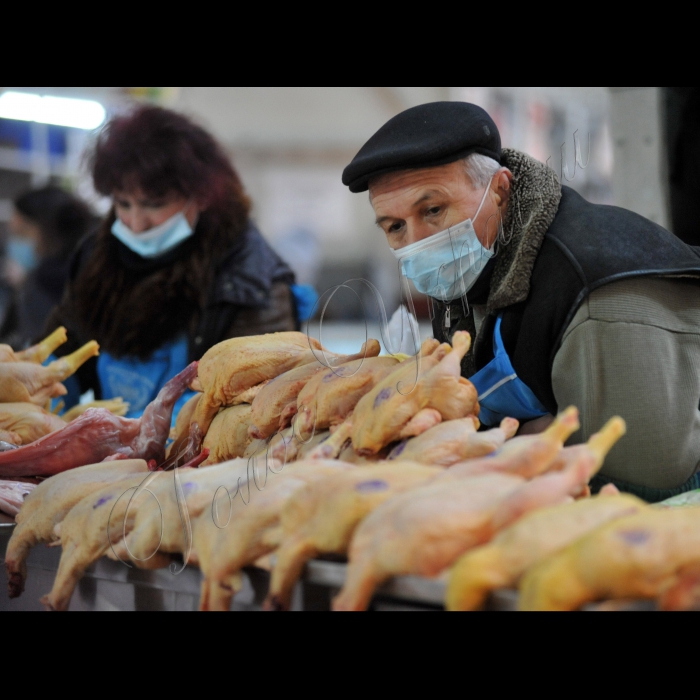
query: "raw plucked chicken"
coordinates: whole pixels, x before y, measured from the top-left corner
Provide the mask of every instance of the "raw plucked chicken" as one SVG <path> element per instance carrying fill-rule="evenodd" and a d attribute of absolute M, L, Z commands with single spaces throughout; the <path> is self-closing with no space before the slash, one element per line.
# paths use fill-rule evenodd
<path fill-rule="evenodd" d="M 492 472 L 481 476 L 460 476 L 459 467 L 449 470 L 431 484 L 393 499 L 379 508 L 367 518 L 357 530 L 350 549 L 350 563 L 346 585 L 333 606 L 337 611 L 358 611 L 367 609 L 376 589 L 389 579 L 401 575 L 416 575 L 431 578 L 440 575 L 468 551 L 491 541 L 496 534 L 531 511 L 568 501 L 586 485 L 597 470 L 596 457 L 584 454 L 564 471 L 544 474 L 550 469 L 567 438 L 558 439 L 550 432 L 536 440 L 522 443 L 522 451 L 536 455 L 538 444 L 550 443 L 550 450 L 540 452 L 539 458 L 528 465 L 524 463 L 509 473 Z M 516 464 L 520 459 L 516 452 L 511 458 Z M 529 481 L 518 473 L 538 478 Z"/>
<path fill-rule="evenodd" d="M 14 352 L 11 347 L 4 345 L 0 345 L 0 362 L 29 362 L 39 364 L 46 362 L 53 353 L 68 340 L 66 329 L 61 327 L 39 344 L 21 352 Z"/>
<path fill-rule="evenodd" d="M 524 579 L 521 588 L 520 609 L 524 611 L 574 611 L 597 601 L 620 600 L 659 600 L 670 609 L 679 609 L 679 599 L 684 598 L 683 589 L 687 592 L 700 566 L 700 507 L 675 510 L 660 510 L 649 508 L 635 515 L 615 521 L 599 529 L 530 570 Z"/>
<path fill-rule="evenodd" d="M 223 612 L 230 610 L 232 598 L 241 588 L 241 571 L 263 557 L 272 553 L 276 547 L 282 509 L 287 501 L 305 487 L 335 474 L 352 469 L 351 465 L 335 462 L 312 461 L 290 465 L 278 474 L 270 474 L 267 484 L 263 490 L 251 489 L 249 501 L 238 497 L 231 504 L 224 493 L 216 500 L 216 521 L 212 512 L 204 512 L 194 525 L 194 550 L 204 577 L 200 607 L 202 611 Z"/>
<path fill-rule="evenodd" d="M 73 507 L 63 520 L 53 530 L 62 547 L 62 556 L 52 592 L 42 600 L 47 609 L 60 612 L 67 610 L 76 586 L 88 567 L 105 555 L 130 532 L 139 509 L 155 499 L 162 502 L 167 501 L 173 490 L 174 473 L 155 472 L 145 475 L 141 473 L 123 479 L 91 494 Z M 180 469 L 179 476 L 184 482 L 194 470 Z"/>
<path fill-rule="evenodd" d="M 312 435 L 342 424 L 352 413 L 360 400 L 387 376 L 395 371 L 400 363 L 399 359 L 392 357 L 377 357 L 347 363 L 317 376 L 308 383 L 300 393 L 297 400 L 297 416 L 295 422 L 296 433 L 303 441 Z"/>
<path fill-rule="evenodd" d="M 323 349 L 319 342 L 301 333 L 292 332 L 231 339 L 219 344 L 206 353 L 200 362 L 199 377 L 192 387 L 196 391 L 202 391 L 205 395 L 200 399 L 194 418 L 205 435 L 220 409 L 235 405 L 240 395 L 291 370 L 304 365 L 318 362 L 317 356 L 323 357 Z M 333 356 L 326 353 L 330 360 Z"/>
<path fill-rule="evenodd" d="M 40 484 L 26 501 L 17 518 L 17 525 L 8 546 L 6 557 L 6 566 L 11 598 L 19 597 L 23 591 L 26 578 L 26 560 L 32 548 L 43 543 L 55 542 L 54 528 L 61 523 L 71 510 L 85 498 L 98 491 L 125 478 L 130 478 L 139 473 L 142 480 L 148 473 L 147 463 L 142 460 L 131 460 L 98 464 L 75 469 L 56 476 Z"/>
<path fill-rule="evenodd" d="M 26 499 L 36 487 L 36 485 L 19 482 L 4 481 L 0 481 L 0 513 L 13 517 L 18 515 Z"/>
<path fill-rule="evenodd" d="M 479 424 L 476 418 L 470 417 L 465 419 L 445 422 L 429 430 L 420 436 L 403 442 L 392 451 L 388 458 L 391 461 L 397 460 L 431 464 L 437 466 L 449 467 L 467 460 L 485 457 L 494 453 L 504 445 L 506 441 L 514 437 L 519 429 L 519 422 L 513 419 L 504 420 L 500 428 L 478 433 Z"/>
<path fill-rule="evenodd" d="M 407 362 L 378 385 L 358 403 L 352 417 L 352 440 L 355 450 L 361 455 L 373 455 L 391 443 L 420 435 L 444 420 L 456 420 L 479 414 L 477 389 L 461 375 L 461 362 L 471 347 L 471 339 L 468 333 L 459 332 L 454 335 L 454 348 L 443 344 L 430 355 L 422 357 L 420 362 Z"/>
<path fill-rule="evenodd" d="M 143 459 L 148 462 L 154 460 L 159 466 L 165 459 L 165 444 L 170 431 L 172 412 L 176 403 L 196 376 L 198 364 L 194 363 L 166 385 L 155 400 L 146 409 L 141 419 L 131 420 L 115 416 L 107 410 L 92 409 L 66 427 L 30 445 L 11 452 L 0 454 L 0 477 L 10 477 L 51 476 L 89 464 L 94 464 L 109 459 Z"/>
<path fill-rule="evenodd" d="M 252 440 L 249 434 L 253 408 L 249 405 L 240 405 L 235 407 L 225 409 L 219 413 L 212 423 L 210 428 L 204 440 L 204 448 L 210 450 L 210 456 L 202 466 L 205 467 L 218 464 L 243 457 Z"/>
<path fill-rule="evenodd" d="M 254 466 L 247 460 L 237 460 L 203 470 L 177 470 L 171 474 L 167 474 L 158 485 L 158 502 L 152 499 L 139 506 L 126 540 L 116 545 L 112 557 L 123 561 L 130 560 L 138 567 L 148 569 L 165 568 L 170 562 L 170 555 L 183 554 L 187 562 L 191 552 L 192 539 L 191 522 L 207 511 L 211 514 L 214 501 L 217 495 L 228 504 L 228 498 L 234 498 L 239 488 L 246 495 L 255 489 L 253 470 Z M 260 484 L 264 484 L 266 479 L 265 464 L 257 469 L 255 477 Z M 181 484 L 180 499 L 175 495 L 178 476 Z M 250 478 L 250 490 L 248 484 Z"/>
<path fill-rule="evenodd" d="M 76 407 L 61 417 L 47 411 L 39 406 L 29 403 L 14 404 L 10 403 L 0 404 L 0 429 L 4 430 L 19 436 L 21 440 L 20 445 L 27 445 L 66 427 L 68 423 L 78 418 L 91 408 L 103 408 L 116 415 L 123 416 L 128 410 L 128 405 L 120 400 L 105 401 Z"/>
<path fill-rule="evenodd" d="M 277 560 L 273 572 L 267 608 L 282 611 L 289 610 L 293 589 L 307 562 L 319 555 L 342 555 L 346 553 L 354 532 L 363 519 L 382 504 L 399 494 L 416 489 L 442 473 L 442 469 L 406 463 L 354 468 L 350 471 L 314 483 L 295 494 L 287 503 L 282 512 L 280 546 L 276 553 Z"/>
<path fill-rule="evenodd" d="M 475 611 L 482 608 L 491 592 L 501 589 L 513 589 L 518 587 L 522 578 L 532 567 L 609 522 L 635 514 L 647 507 L 643 501 L 629 495 L 601 496 L 534 512 L 503 532 L 489 545 L 474 551 L 460 560 L 451 573 L 447 597 L 447 608 L 451 611 Z"/>
<path fill-rule="evenodd" d="M 169 457 L 178 453 L 189 439 L 191 431 L 191 425 L 193 421 L 195 412 L 203 394 L 196 394 L 188 400 L 177 415 L 175 427 L 171 432 L 170 438 L 173 440 L 173 444 L 168 448 L 167 456 Z"/>
<path fill-rule="evenodd" d="M 10 362 L 0 363 L 0 403 L 20 403 L 29 402 L 39 405 L 45 405 L 48 400 L 62 396 L 67 393 L 65 388 L 61 383 L 77 372 L 79 368 L 89 360 L 99 354 L 99 345 L 93 341 L 82 348 L 72 355 L 60 359 L 45 367 L 41 365 L 29 362 Z"/>
<path fill-rule="evenodd" d="M 269 382 L 258 394 L 253 403 L 253 417 L 250 435 L 257 439 L 266 439 L 280 430 L 288 428 L 297 412 L 297 403 L 300 393 L 308 383 L 321 373 L 333 373 L 333 369 L 329 369 L 326 364 L 316 361 L 290 371 Z M 331 367 L 338 367 L 335 372 L 348 363 L 378 357 L 382 348 L 377 340 L 369 340 L 357 355 L 334 357 L 331 361 Z"/>

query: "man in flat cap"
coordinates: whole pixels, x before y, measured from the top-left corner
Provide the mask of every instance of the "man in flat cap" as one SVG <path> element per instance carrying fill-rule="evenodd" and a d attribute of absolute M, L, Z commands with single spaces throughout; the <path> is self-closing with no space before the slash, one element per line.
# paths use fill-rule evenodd
<path fill-rule="evenodd" d="M 610 482 L 653 503 L 700 487 L 700 249 L 688 246 L 656 224 L 626 210 L 590 204 L 568 187 L 562 187 L 553 171 L 527 154 L 502 148 L 498 128 L 486 112 L 473 104 L 433 103 L 408 110 L 390 121 L 366 144 L 345 171 L 343 181 L 355 193 L 369 191 L 378 222 L 406 277 L 433 300 L 435 310 L 434 333 L 439 340 L 450 342 L 456 331 L 468 330 L 476 340 L 462 371 L 479 389 L 483 424 L 494 427 L 506 416 L 517 418 L 531 430 L 542 429 L 563 407 L 579 406 L 583 426 L 572 442 L 585 442 L 615 414 L 627 419 L 629 434 L 614 450 L 593 486 L 597 489 Z"/>

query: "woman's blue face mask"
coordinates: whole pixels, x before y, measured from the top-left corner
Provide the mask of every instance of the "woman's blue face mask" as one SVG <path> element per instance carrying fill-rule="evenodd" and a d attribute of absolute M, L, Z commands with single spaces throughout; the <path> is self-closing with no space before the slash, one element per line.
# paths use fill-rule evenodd
<path fill-rule="evenodd" d="M 494 249 L 488 250 L 481 244 L 474 228 L 474 224 L 482 210 L 490 189 L 489 183 L 477 213 L 474 217 L 443 232 L 393 252 L 395 256 L 401 263 L 403 274 L 413 282 L 419 292 L 447 303 L 468 294 L 494 254 Z"/>
<path fill-rule="evenodd" d="M 168 253 L 183 243 L 194 235 L 194 229 L 187 220 L 183 210 L 160 225 L 141 234 L 136 234 L 117 217 L 112 227 L 112 234 L 133 252 L 145 259 L 156 259 Z"/>

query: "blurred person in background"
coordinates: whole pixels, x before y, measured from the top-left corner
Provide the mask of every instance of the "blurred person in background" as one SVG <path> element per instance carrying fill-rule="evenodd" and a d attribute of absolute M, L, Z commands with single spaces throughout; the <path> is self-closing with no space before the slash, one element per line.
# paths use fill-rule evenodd
<path fill-rule="evenodd" d="M 25 193 L 15 201 L 13 216 L 9 224 L 10 238 L 8 245 L 8 277 L 18 288 L 16 301 L 1 334 L 16 348 L 24 348 L 42 336 L 48 318 L 56 306 L 61 302 L 68 279 L 70 260 L 78 244 L 96 223 L 92 213 L 85 203 L 60 188 L 51 186 Z"/>
<path fill-rule="evenodd" d="M 78 376 L 79 386 L 73 397 L 93 389 L 96 399 L 122 397 L 131 404 L 130 416 L 139 416 L 165 383 L 219 342 L 234 337 L 297 330 L 299 323 L 293 272 L 270 247 L 250 219 L 251 205 L 240 179 L 221 146 L 204 129 L 176 112 L 149 106 L 112 119 L 100 134 L 90 156 L 95 190 L 113 199 L 113 207 L 97 233 L 83 242 L 73 262 L 66 296 L 47 327 L 67 326 L 71 342 L 61 350 L 66 354 L 93 338 L 101 344 L 101 357 L 85 366 Z"/>

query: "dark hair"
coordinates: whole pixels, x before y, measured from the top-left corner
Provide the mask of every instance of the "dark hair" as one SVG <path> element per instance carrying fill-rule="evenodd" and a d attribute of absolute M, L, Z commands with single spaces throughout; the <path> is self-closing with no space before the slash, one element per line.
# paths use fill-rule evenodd
<path fill-rule="evenodd" d="M 210 212 L 225 211 L 229 217 L 239 221 L 248 219 L 250 204 L 240 179 L 223 149 L 209 133 L 186 117 L 173 111 L 151 106 L 142 106 L 126 116 L 114 117 L 102 130 L 89 158 L 96 190 L 106 196 L 112 196 L 116 190 L 130 192 L 138 188 L 148 195 L 157 198 L 176 192 L 188 198 L 195 198 L 200 207 Z"/>
<path fill-rule="evenodd" d="M 105 126 L 89 156 L 96 190 L 104 195 L 112 195 L 115 191 L 141 189 L 147 196 L 158 197 L 174 192 L 196 200 L 203 212 L 199 218 L 195 234 L 171 259 L 156 265 L 134 265 L 125 261 L 123 247 L 109 231 L 116 217 L 113 210 L 103 223 L 91 254 L 74 283 L 70 297 L 71 311 L 86 335 L 97 340 L 107 352 L 117 357 L 132 356 L 146 359 L 166 342 L 195 329 L 204 307 L 219 263 L 239 245 L 249 223 L 250 203 L 240 179 L 222 148 L 210 134 L 183 115 L 157 107 L 138 107 L 128 115 L 115 117 Z"/>
<path fill-rule="evenodd" d="M 49 254 L 65 256 L 70 255 L 80 241 L 96 223 L 90 208 L 78 198 L 55 186 L 51 186 L 30 191 L 19 197 L 14 203 L 15 209 L 22 215 L 40 228 L 45 248 Z"/>

